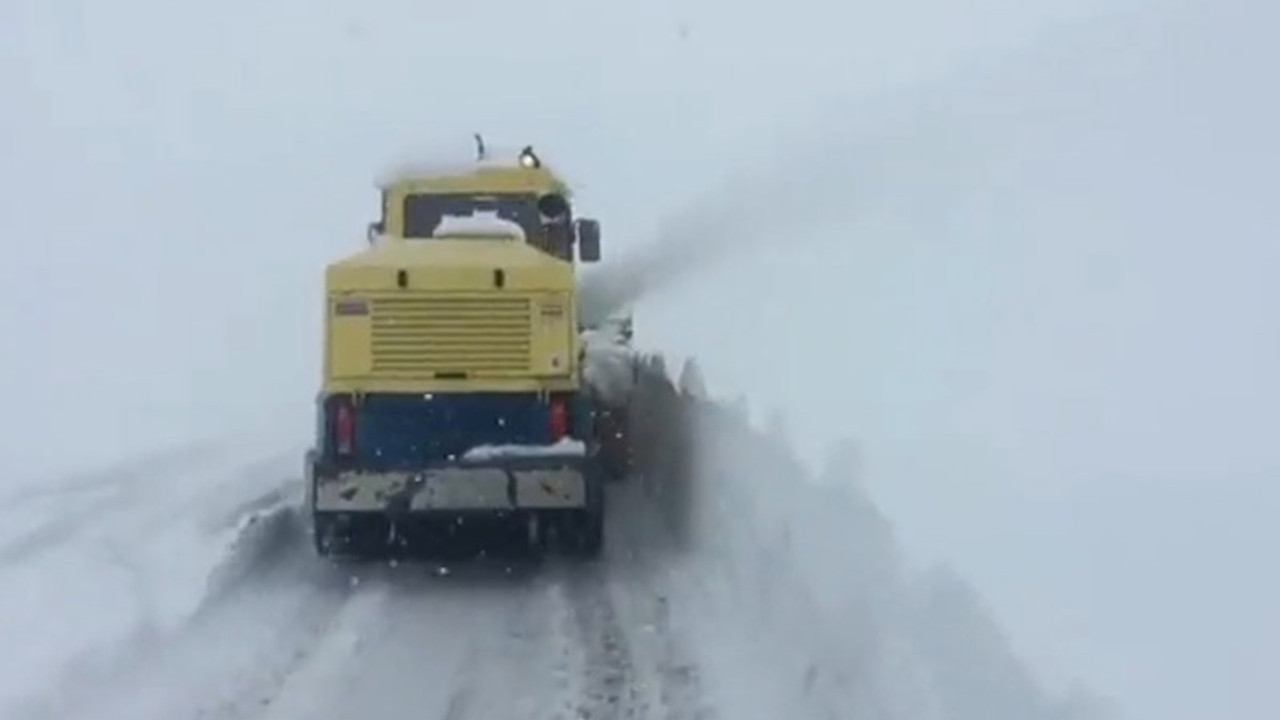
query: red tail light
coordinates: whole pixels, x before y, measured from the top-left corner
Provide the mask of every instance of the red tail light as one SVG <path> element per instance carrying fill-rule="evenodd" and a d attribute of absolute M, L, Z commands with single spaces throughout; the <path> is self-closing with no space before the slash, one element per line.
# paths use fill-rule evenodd
<path fill-rule="evenodd" d="M 569 422 L 567 406 L 563 398 L 552 398 L 549 410 L 549 421 L 551 437 L 552 442 L 557 442 L 568 434 L 569 430 Z"/>
<path fill-rule="evenodd" d="M 353 452 L 355 436 L 355 410 L 349 402 L 343 401 L 337 405 L 334 423 L 334 434 L 336 453 L 344 455 L 348 455 Z"/>

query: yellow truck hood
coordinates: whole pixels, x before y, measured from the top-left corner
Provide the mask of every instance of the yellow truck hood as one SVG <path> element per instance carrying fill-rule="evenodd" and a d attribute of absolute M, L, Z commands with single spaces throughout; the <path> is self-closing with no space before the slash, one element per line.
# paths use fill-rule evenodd
<path fill-rule="evenodd" d="M 498 281 L 506 291 L 568 291 L 574 287 L 574 269 L 572 265 L 544 253 L 520 240 L 467 237 L 463 239 L 435 238 L 389 241 L 327 266 L 326 283 L 330 292 L 385 290 L 404 290 L 461 291 L 492 290 Z M 401 272 L 407 285 L 400 285 Z"/>

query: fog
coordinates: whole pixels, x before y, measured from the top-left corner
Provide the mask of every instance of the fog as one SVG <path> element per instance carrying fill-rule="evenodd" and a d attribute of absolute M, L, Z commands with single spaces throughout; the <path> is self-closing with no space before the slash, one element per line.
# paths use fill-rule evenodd
<path fill-rule="evenodd" d="M 370 180 L 386 158 L 481 131 L 501 145 L 531 144 L 580 186 L 580 207 L 603 222 L 607 277 L 627 258 L 659 258 L 689 242 L 708 249 L 636 286 L 636 339 L 646 346 L 698 357 L 712 391 L 782 412 L 797 446 L 812 458 L 842 436 L 859 440 L 869 484 L 911 552 L 947 561 L 972 580 L 1033 669 L 1061 685 L 1078 676 L 1119 699 L 1131 718 L 1262 717 L 1279 709 L 1265 684 L 1275 671 L 1280 585 L 1265 568 L 1278 533 L 1263 526 L 1280 504 L 1276 478 L 1277 343 L 1267 282 L 1278 252 L 1270 243 L 1277 106 L 1268 79 L 1277 57 L 1262 43 L 1279 12 L 1261 1 L 1138 3 L 915 0 L 897 5 L 656 3 L 624 8 L 577 2 L 444 7 L 393 0 L 356 6 L 290 0 L 184 9 L 148 0 L 103 4 L 11 1 L 0 12 L 0 88 L 2 288 L 0 377 L 13 408 L 0 448 L 11 486 L 251 425 L 294 443 L 311 432 L 310 401 L 318 385 L 321 266 L 360 245 L 377 203 Z"/>

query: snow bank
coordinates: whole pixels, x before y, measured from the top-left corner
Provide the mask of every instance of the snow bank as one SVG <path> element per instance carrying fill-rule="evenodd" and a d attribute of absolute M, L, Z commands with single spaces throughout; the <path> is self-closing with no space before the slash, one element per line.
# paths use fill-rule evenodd
<path fill-rule="evenodd" d="M 0 663 L 0 716 L 8 717 L 42 696 L 60 696 L 65 679 L 183 625 L 208 597 L 210 578 L 227 557 L 231 541 L 243 534 L 242 521 L 249 514 L 285 500 L 284 481 L 298 470 L 294 452 L 261 454 L 260 443 L 247 442 L 242 446 L 225 445 L 178 453 L 161 461 L 150 458 L 94 476 L 78 478 L 6 498 L 5 512 L 27 523 L 20 531 L 0 538 L 0 586 L 14 590 L 0 594 L 0 635 L 8 644 L 28 647 L 20 662 Z"/>
<path fill-rule="evenodd" d="M 692 405 L 688 426 L 698 439 L 696 456 L 690 459 L 698 496 L 693 555 L 701 585 L 687 600 L 702 607 L 701 617 L 719 619 L 704 625 L 705 645 L 720 652 L 721 709 L 738 718 L 775 717 L 793 707 L 805 707 L 816 713 L 836 708 L 842 716 L 950 720 L 1058 720 L 1099 716 L 1099 702 L 1086 694 L 1068 701 L 1049 696 L 1016 656 L 974 590 L 947 568 L 911 568 L 896 542 L 891 524 L 880 512 L 863 488 L 857 447 L 850 442 L 833 450 L 820 477 L 813 477 L 784 443 L 719 405 L 688 400 Z M 734 657 L 743 652 L 772 657 L 774 672 L 766 677 L 741 677 Z M 764 695 L 740 693 L 746 685 Z"/>
<path fill-rule="evenodd" d="M 666 536 L 679 551 L 675 561 L 663 563 L 662 580 L 675 625 L 685 628 L 691 646 L 699 648 L 700 670 L 710 703 L 725 717 L 760 720 L 782 717 L 863 717 L 887 720 L 1079 720 L 1106 717 L 1102 703 L 1085 691 L 1066 699 L 1051 696 L 1027 670 L 971 588 L 947 568 L 914 569 L 903 557 L 891 525 L 863 489 L 859 448 L 850 442 L 833 450 L 822 473 L 815 477 L 782 438 L 752 424 L 745 410 L 682 391 L 670 379 L 655 383 L 652 374 L 665 371 L 657 360 L 645 363 L 636 400 L 647 434 L 637 438 L 637 452 L 651 496 L 658 498 Z M 697 365 L 685 365 L 691 389 Z"/>

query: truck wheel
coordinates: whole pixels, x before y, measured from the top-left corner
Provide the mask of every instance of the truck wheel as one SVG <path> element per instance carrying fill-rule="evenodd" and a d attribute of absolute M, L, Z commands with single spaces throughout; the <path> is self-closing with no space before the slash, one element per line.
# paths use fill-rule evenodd
<path fill-rule="evenodd" d="M 333 518 L 323 514 L 313 513 L 311 527 L 314 550 L 319 557 L 329 557 L 335 554 L 335 550 L 341 550 L 341 544 L 336 536 L 336 524 Z"/>
<path fill-rule="evenodd" d="M 340 519 L 329 513 L 317 513 L 313 515 L 312 527 L 313 547 L 319 557 L 347 560 L 359 558 L 368 552 L 371 538 L 365 523 L 353 522 L 346 518 Z"/>
<path fill-rule="evenodd" d="M 573 555 L 586 559 L 598 557 L 602 550 L 604 542 L 604 517 L 602 512 L 596 511 L 585 511 L 573 518 L 570 525 L 569 540 L 569 546 Z"/>

